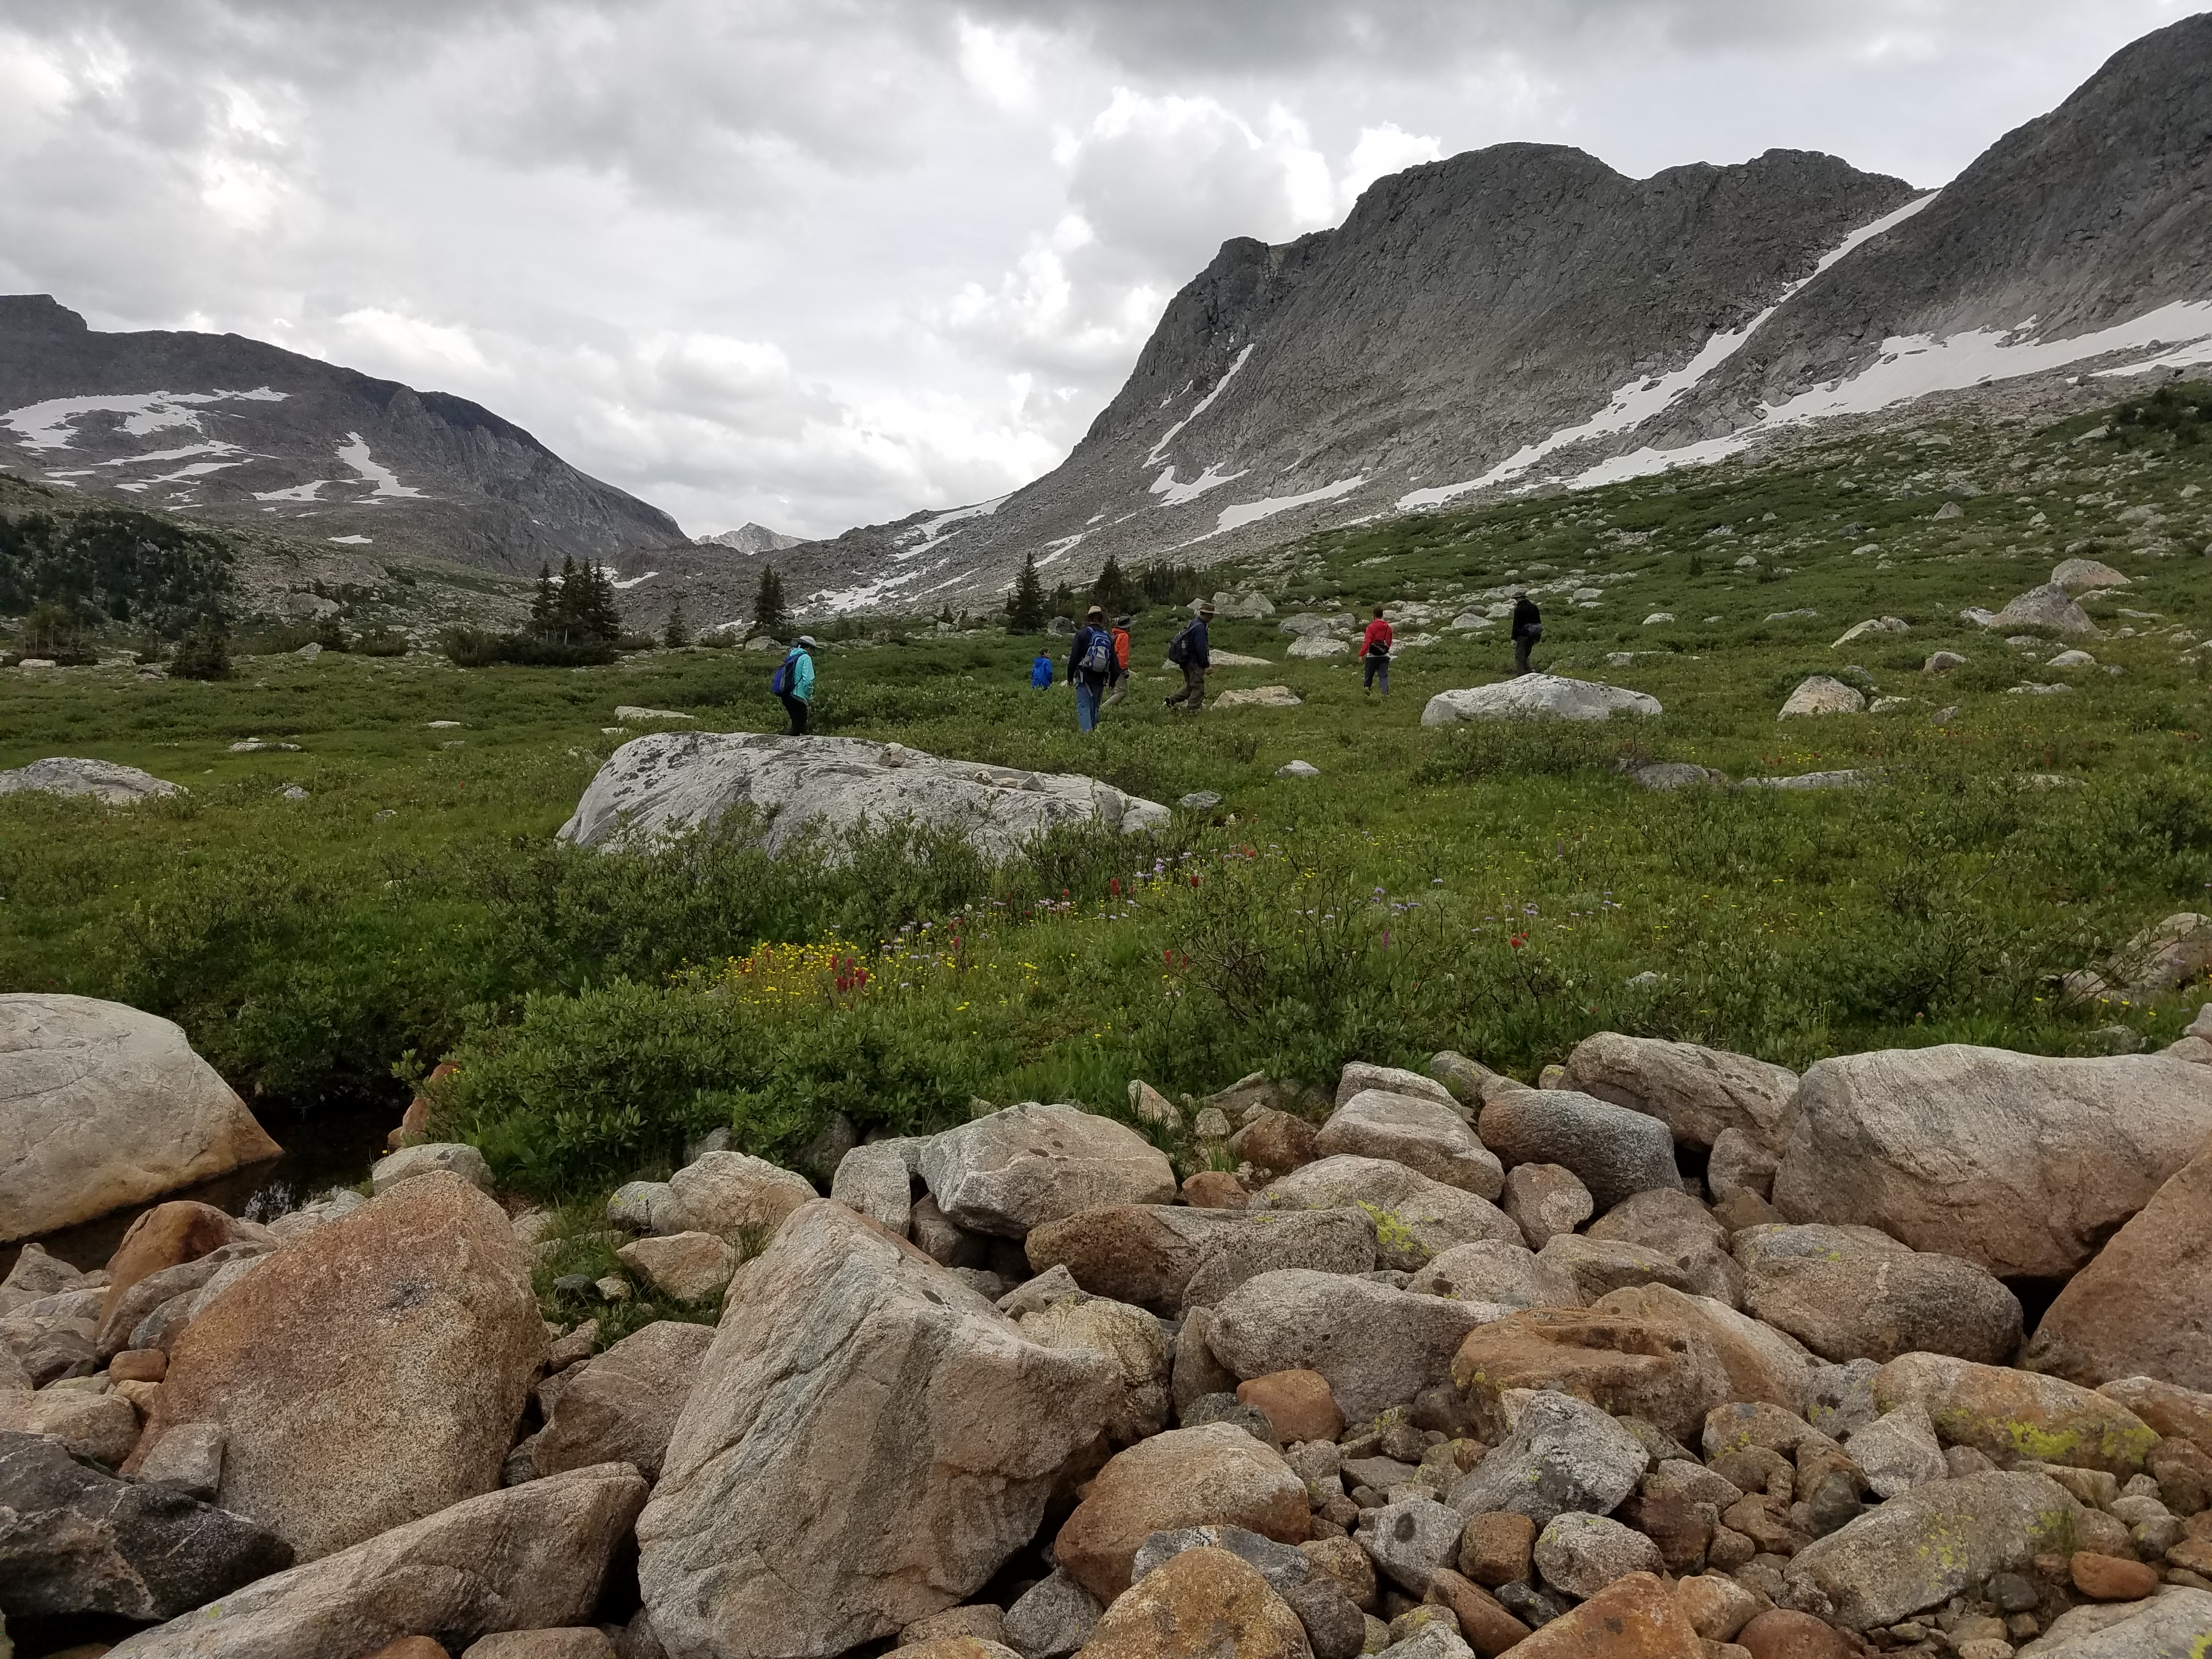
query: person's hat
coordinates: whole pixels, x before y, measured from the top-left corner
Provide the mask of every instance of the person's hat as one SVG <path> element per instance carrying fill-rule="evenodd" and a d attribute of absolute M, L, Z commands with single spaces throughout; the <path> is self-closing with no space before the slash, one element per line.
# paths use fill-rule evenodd
<path fill-rule="evenodd" d="M 1198 608 L 1198 614 L 1201 616 L 1211 616 L 1216 614 L 1216 606 L 1209 600 L 1201 602 Z"/>
<path fill-rule="evenodd" d="M 1086 620 L 1096 618 L 1103 619 L 1104 613 L 1102 606 L 1093 605 L 1089 607 L 1085 613 Z"/>
<path fill-rule="evenodd" d="M 810 649 L 819 648 L 817 641 L 812 635 L 799 635 L 796 642 L 798 646 Z"/>
<path fill-rule="evenodd" d="M 1114 619 L 1116 626 L 1126 627 L 1129 626 L 1133 621 L 1133 617 L 1129 615 L 1120 615 Z"/>

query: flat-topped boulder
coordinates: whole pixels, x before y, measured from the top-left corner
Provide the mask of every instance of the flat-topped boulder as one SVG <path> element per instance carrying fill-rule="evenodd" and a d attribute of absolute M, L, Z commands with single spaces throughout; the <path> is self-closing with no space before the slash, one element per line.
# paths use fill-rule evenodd
<path fill-rule="evenodd" d="M 24 793 L 46 793 L 67 797 L 90 797 L 109 805 L 131 805 L 149 799 L 187 793 L 181 787 L 134 767 L 91 758 L 57 757 L 40 759 L 19 769 L 0 771 L 0 796 Z"/>
<path fill-rule="evenodd" d="M 1431 698 L 1423 712 L 1422 723 L 1428 726 L 1482 720 L 1603 720 L 1617 714 L 1657 716 L 1663 711 L 1658 700 L 1646 694 L 1613 686 L 1553 675 L 1532 673 L 1486 686 L 1442 692 Z"/>
<path fill-rule="evenodd" d="M 2047 628 L 2066 635 L 2091 635 L 2100 632 L 2094 620 L 2078 605 L 2066 587 L 2055 582 L 2032 589 L 2011 600 L 1986 625 L 1994 630 L 2033 627 Z"/>
<path fill-rule="evenodd" d="M 179 1025 L 124 1005 L 62 994 L 0 994 L 0 1241 L 37 1235 L 278 1156 L 280 1151 L 240 1097 L 193 1049 Z"/>
<path fill-rule="evenodd" d="M 772 856 L 808 835 L 905 820 L 957 833 L 990 856 L 1004 858 L 1046 832 L 1066 826 L 1097 824 L 1127 833 L 1165 823 L 1168 809 L 1085 775 L 1042 773 L 939 757 L 902 745 L 848 738 L 683 731 L 653 733 L 624 744 L 604 763 L 558 836 L 581 847 L 613 850 L 718 823 L 732 812 L 752 815 L 750 830 Z"/>

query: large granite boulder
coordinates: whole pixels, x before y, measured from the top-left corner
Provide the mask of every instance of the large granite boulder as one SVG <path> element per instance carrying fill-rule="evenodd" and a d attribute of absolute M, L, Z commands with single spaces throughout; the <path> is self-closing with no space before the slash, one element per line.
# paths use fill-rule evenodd
<path fill-rule="evenodd" d="M 1179 1187 L 1170 1160 L 1141 1136 L 1119 1122 L 1073 1106 L 1030 1103 L 1005 1108 L 931 1138 L 920 1152 L 920 1171 L 938 1206 L 951 1222 L 971 1232 L 1022 1238 L 1033 1229 L 1093 1208 L 1120 1204 L 1166 1204 Z"/>
<path fill-rule="evenodd" d="M 2212 1150 L 2199 1154 L 2158 1189 L 2147 1206 L 2125 1224 L 2090 1263 L 2070 1280 L 2045 1313 L 2022 1359 L 2023 1365 L 2091 1387 L 2142 1375 L 2197 1392 L 2212 1391 Z"/>
<path fill-rule="evenodd" d="M 1182 1304 L 1186 1285 L 1210 1245 L 1249 1224 L 1243 1212 L 1153 1203 L 1131 1203 L 1085 1209 L 1029 1231 L 1023 1245 L 1030 1267 L 1041 1274 L 1056 1266 L 1065 1267 L 1081 1287 L 1089 1292 L 1172 1316 Z M 1368 1265 L 1372 1266 L 1371 1229 Z"/>
<path fill-rule="evenodd" d="M 497 1631 L 545 1629 L 583 1624 L 598 1603 L 615 1550 L 626 1539 L 647 1494 L 645 1481 L 628 1465 L 607 1463 L 483 1494 L 375 1535 L 337 1553 L 258 1580 L 108 1650 L 121 1659 L 365 1659 L 403 1638 L 435 1635 L 459 1650 L 476 1638 Z"/>
<path fill-rule="evenodd" d="M 0 993 L 0 1242 L 40 1234 L 276 1156 L 281 1152 L 236 1094 L 192 1048 L 178 1025 L 120 1004 L 53 993 Z"/>
<path fill-rule="evenodd" d="M 623 744 L 604 763 L 558 836 L 581 847 L 611 849 L 715 824 L 734 811 L 750 813 L 749 829 L 772 855 L 809 834 L 821 834 L 832 858 L 842 851 L 837 834 L 866 823 L 878 826 L 904 819 L 930 829 L 953 830 L 993 857 L 1008 856 L 1048 831 L 1067 826 L 1097 824 L 1126 833 L 1164 824 L 1168 810 L 1086 776 L 1037 773 L 935 757 L 897 744 L 840 738 L 675 732 L 646 735 Z"/>
<path fill-rule="evenodd" d="M 547 1344 L 522 1248 L 500 1206 L 456 1176 L 441 1172 L 416 1177 L 263 1260 L 199 1312 L 170 1348 L 167 1371 L 127 1474 L 135 1472 L 170 1432 L 185 1425 L 215 1425 L 224 1438 L 218 1503 L 270 1528 L 308 1562 L 500 1486 L 501 1467 Z"/>
<path fill-rule="evenodd" d="M 1906 1354 L 1880 1368 L 1872 1381 L 1873 1401 L 1885 1413 L 1909 1402 L 1922 1405 L 1946 1443 L 1973 1448 L 1995 1460 L 2027 1458 L 2048 1463 L 2106 1471 L 2123 1480 L 2139 1472 L 2160 1435 L 2113 1397 L 2057 1378 L 1934 1354 Z"/>
<path fill-rule="evenodd" d="M 1341 1154 L 1311 1163 L 1273 1182 L 1252 1199 L 1253 1211 L 1360 1209 L 1373 1217 L 1377 1260 L 1386 1267 L 1410 1273 L 1452 1246 L 1487 1240 L 1520 1243 L 1522 1230 L 1504 1212 L 1476 1194 L 1433 1180 L 1395 1161 Z"/>
<path fill-rule="evenodd" d="M 139 769 L 110 762 L 83 757 L 55 757 L 40 759 L 19 769 L 0 771 L 0 797 L 20 793 L 38 793 L 65 797 L 88 797 L 107 805 L 133 805 L 148 799 L 187 793 L 181 786 L 162 780 Z"/>
<path fill-rule="evenodd" d="M 1257 1570 L 1225 1548 L 1208 1547 L 1179 1553 L 1108 1607 L 1082 1651 L 1090 1659 L 1312 1659 L 1312 1649 L 1298 1615 Z"/>
<path fill-rule="evenodd" d="M 1042 1347 L 954 1273 L 834 1200 L 817 1200 L 796 1211 L 738 1281 L 671 1440 L 653 1500 L 639 1521 L 640 1583 L 656 1631 L 671 1655 L 738 1659 L 836 1652 L 885 1637 L 963 1600 L 1035 1533 L 1061 1471 L 1094 1443 L 1125 1394 L 1115 1362 L 1091 1349 Z"/>
<path fill-rule="evenodd" d="M 2028 1570 L 2039 1553 L 2070 1553 L 2076 1504 L 2057 1482 L 2039 1474 L 1990 1472 L 1924 1484 L 1867 1512 L 1797 1553 L 1784 1572 L 1797 1607 L 1858 1631 L 1890 1626 L 1980 1585 L 1993 1574 Z"/>
<path fill-rule="evenodd" d="M 2160 1054 L 2062 1060 L 1960 1044 L 1824 1059 L 1805 1073 L 1788 1115 L 1772 1201 L 1785 1220 L 1872 1225 L 1919 1250 L 1958 1256 L 2002 1277 L 2064 1278 L 2085 1265 L 2104 1242 L 2212 1138 L 2212 1068 Z"/>
<path fill-rule="evenodd" d="M 1536 1389 L 1573 1395 L 1618 1416 L 1641 1417 L 1680 1439 L 1693 1435 L 1711 1409 L 1735 1398 L 1728 1370 L 1692 1328 L 1601 1308 L 1530 1310 L 1485 1323 L 1469 1331 L 1450 1364 L 1452 1382 L 1467 1394 L 1478 1435 L 1495 1440 L 1507 1427 L 1506 1395 L 1515 1390 Z"/>
<path fill-rule="evenodd" d="M 1607 1412 L 1581 1398 L 1563 1393 L 1540 1392 L 1527 1398 L 1505 1436 L 1480 1463 L 1455 1483 L 1448 1498 L 1452 1507 L 1469 1516 L 1506 1510 L 1526 1516 L 1540 1528 L 1562 1513 L 1609 1514 L 1628 1497 L 1650 1464 L 1651 1455 L 1632 1431 Z"/>
<path fill-rule="evenodd" d="M 1570 1089 L 1651 1115 L 1665 1123 L 1677 1141 L 1709 1150 L 1727 1129 L 1739 1129 L 1761 1146 L 1775 1146 L 1798 1078 L 1787 1068 L 1742 1055 L 1684 1042 L 1603 1032 L 1583 1040 L 1567 1056 L 1562 1082 Z"/>
<path fill-rule="evenodd" d="M 2094 620 L 2075 600 L 2065 586 L 2051 582 L 2030 590 L 2007 602 L 1988 625 L 1992 631 L 2003 632 L 2027 627 L 2045 627 L 2065 635 L 2094 635 L 2100 631 Z"/>
<path fill-rule="evenodd" d="M 2020 1345 L 2023 1317 L 2019 1300 L 1998 1280 L 1973 1263 L 1950 1255 L 1916 1251 L 1871 1227 L 1768 1224 L 1743 1229 L 1732 1240 L 1736 1260 L 1745 1272 L 1745 1304 L 1759 1319 L 1796 1337 L 1823 1358 L 1839 1363 L 1865 1358 L 1885 1363 L 1909 1352 L 1942 1352 L 1989 1364 L 2008 1364 Z"/>
<path fill-rule="evenodd" d="M 1323 1158 L 1342 1154 L 1395 1161 L 1441 1182 L 1494 1201 L 1503 1191 L 1504 1169 L 1498 1158 L 1484 1146 L 1455 1104 L 1370 1087 L 1356 1092 L 1338 1106 L 1316 1137 L 1316 1149 Z"/>
<path fill-rule="evenodd" d="M 166 1620 L 292 1564 L 292 1551 L 282 1540 L 247 1520 L 163 1486 L 125 1482 L 74 1460 L 59 1440 L 0 1431 L 0 1614 L 21 1618 L 96 1613 L 140 1620 Z"/>
<path fill-rule="evenodd" d="M 1288 1370 L 1310 1370 L 1324 1376 L 1348 1420 L 1360 1423 L 1394 1406 L 1407 1405 L 1425 1389 L 1449 1379 L 1453 1356 L 1471 1329 L 1503 1311 L 1498 1308 L 1406 1292 L 1358 1277 L 1288 1268 L 1259 1275 L 1241 1285 L 1212 1310 L 1206 1339 L 1213 1354 L 1240 1380 Z"/>
<path fill-rule="evenodd" d="M 792 1212 L 817 1196 L 805 1176 L 763 1159 L 727 1149 L 711 1150 L 673 1174 L 669 1182 L 675 1213 L 661 1217 L 664 1224 L 680 1219 L 682 1224 L 669 1231 L 702 1231 L 736 1244 L 749 1236 L 772 1233 Z"/>
<path fill-rule="evenodd" d="M 707 1325 L 658 1320 L 641 1327 L 596 1357 L 562 1373 L 544 1427 L 530 1442 L 532 1466 L 539 1476 L 605 1462 L 629 1462 L 651 1480 L 658 1479 L 666 1446 L 714 1334 Z"/>
<path fill-rule="evenodd" d="M 1663 712 L 1659 701 L 1644 693 L 1553 675 L 1532 673 L 1486 686 L 1442 692 L 1432 697 L 1424 709 L 1421 724 L 1430 726 L 1486 720 L 1604 720 L 1615 715 L 1656 716 Z"/>
<path fill-rule="evenodd" d="M 1162 1433 L 1116 1454 L 1091 1480 L 1083 1501 L 1063 1523 L 1054 1541 L 1054 1559 L 1098 1601 L 1109 1604 L 1131 1585 L 1137 1553 L 1153 1534 L 1213 1525 L 1239 1528 L 1286 1545 L 1304 1541 L 1309 1530 L 1307 1488 L 1283 1456 L 1243 1430 L 1217 1422 Z"/>
<path fill-rule="evenodd" d="M 1638 1192 L 1680 1186 L 1674 1161 L 1673 1135 L 1663 1121 L 1573 1090 L 1539 1090 L 1508 1087 L 1490 1091 L 1479 1122 L 1482 1142 L 1510 1163 L 1555 1164 L 1570 1170 L 1583 1183 L 1601 1212 L 1608 1210 Z"/>

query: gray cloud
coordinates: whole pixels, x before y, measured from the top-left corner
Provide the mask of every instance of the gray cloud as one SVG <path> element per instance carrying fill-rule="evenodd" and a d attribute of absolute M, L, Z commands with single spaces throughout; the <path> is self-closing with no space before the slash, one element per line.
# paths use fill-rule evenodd
<path fill-rule="evenodd" d="M 2124 40 L 2183 14 L 2160 0 L 13 0 L 0 32 L 0 289 L 53 292 L 106 326 L 225 327 L 483 401 L 531 427 L 574 461 L 710 530 L 748 517 L 814 532 L 1001 493 L 1053 464 L 1114 390 L 1167 297 L 1231 234 L 1280 240 L 1333 223 L 1377 172 L 1509 137 L 1577 143 L 1629 172 L 1795 144 L 1935 183 L 2008 127 L 2051 106 Z"/>

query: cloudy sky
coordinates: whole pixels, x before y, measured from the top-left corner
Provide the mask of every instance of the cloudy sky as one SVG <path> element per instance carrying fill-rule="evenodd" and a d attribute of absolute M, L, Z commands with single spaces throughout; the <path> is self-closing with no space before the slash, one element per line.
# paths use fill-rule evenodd
<path fill-rule="evenodd" d="M 526 425 L 573 462 L 668 509 L 695 533 L 753 520 L 811 535 L 999 495 L 1053 466 L 1115 389 L 1167 298 L 1231 234 L 1279 240 L 1334 224 L 1373 178 L 1419 161 L 1510 138 L 1576 144 L 1636 176 L 1690 161 L 1735 161 L 1775 146 L 1825 149 L 1925 185 L 1945 180 L 2002 131 L 2055 105 L 2118 46 L 2197 9 L 2177 0 L 0 0 L 0 292 L 50 292 L 100 326 L 229 330 L 485 404 Z"/>

